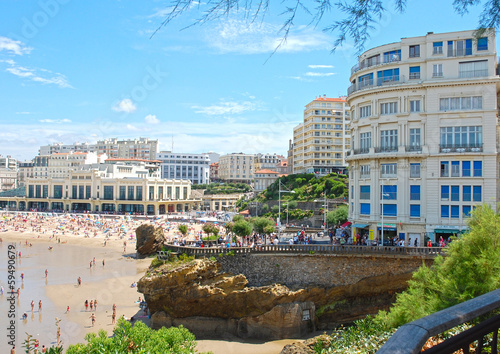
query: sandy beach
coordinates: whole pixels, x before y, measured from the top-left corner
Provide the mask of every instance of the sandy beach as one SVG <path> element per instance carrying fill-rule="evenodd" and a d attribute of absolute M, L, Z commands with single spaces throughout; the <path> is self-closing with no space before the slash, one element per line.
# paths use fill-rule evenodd
<path fill-rule="evenodd" d="M 41 345 L 50 346 L 57 343 L 57 333 L 56 318 L 60 320 L 60 339 L 66 349 L 69 345 L 84 341 L 85 334 L 103 329 L 111 334 L 114 327 L 111 316 L 113 304 L 117 306 L 117 317 L 123 316 L 149 322 L 147 314 L 139 308 L 139 299 L 143 297 L 132 284 L 140 279 L 151 262 L 150 258 L 135 260 L 135 228 L 146 221 L 163 227 L 166 235 L 171 240 L 180 238 L 176 223 L 163 220 L 128 220 L 124 217 L 108 219 L 97 217 L 68 215 L 51 217 L 34 214 L 15 215 L 11 214 L 0 214 L 0 284 L 4 289 L 4 294 L 0 296 L 0 325 L 8 326 L 7 262 L 9 245 L 16 245 L 16 286 L 20 293 L 16 298 L 16 348 L 20 349 L 28 333 L 39 341 Z M 210 351 L 215 354 L 224 353 L 275 354 L 280 352 L 283 346 L 296 340 L 285 340 L 269 342 L 243 341 L 236 338 L 224 340 L 199 340 L 197 350 L 201 352 Z M 199 236 L 201 225 L 190 225 L 188 239 L 194 239 Z M 97 309 L 85 309 L 85 301 L 97 300 Z M 9 348 L 6 336 L 0 336 L 0 348 Z M 96 319 L 93 327 L 91 319 L 93 312 Z M 43 304 L 41 311 L 38 306 L 40 300 Z M 82 285 L 76 284 L 79 276 Z M 21 318 L 25 312 L 28 318 Z M 33 312 L 31 306 L 32 300 L 34 304 Z"/>

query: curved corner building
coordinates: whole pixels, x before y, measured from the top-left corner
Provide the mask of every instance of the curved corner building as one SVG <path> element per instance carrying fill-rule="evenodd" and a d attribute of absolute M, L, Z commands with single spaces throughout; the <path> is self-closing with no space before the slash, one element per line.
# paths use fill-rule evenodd
<path fill-rule="evenodd" d="M 499 181 L 497 103 L 500 81 L 498 74 L 494 30 L 476 40 L 473 30 L 439 34 L 429 32 L 426 36 L 405 38 L 398 42 L 377 47 L 364 52 L 359 58 L 359 62 L 352 68 L 347 103 L 351 108 L 351 150 L 348 158 L 350 186 L 349 214 L 354 233 L 366 234 L 372 239 L 404 238 L 406 245 L 423 245 L 428 236 L 432 242 L 465 231 L 468 215 L 476 205 L 486 203 L 495 208 L 499 199 L 498 186 Z"/>

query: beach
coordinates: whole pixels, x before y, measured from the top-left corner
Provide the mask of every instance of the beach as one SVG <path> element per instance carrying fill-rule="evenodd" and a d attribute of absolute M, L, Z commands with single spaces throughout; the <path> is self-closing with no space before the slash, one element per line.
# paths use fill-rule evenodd
<path fill-rule="evenodd" d="M 102 329 L 111 334 L 114 327 L 111 316 L 114 303 L 117 308 L 117 317 L 133 318 L 149 323 L 147 314 L 138 306 L 142 296 L 132 285 L 142 277 L 151 262 L 151 258 L 135 259 L 135 228 L 146 222 L 163 226 L 168 239 L 178 238 L 177 222 L 168 223 L 163 220 L 127 220 L 123 217 L 109 220 L 87 216 L 49 216 L 2 214 L 0 225 L 0 284 L 4 289 L 4 294 L 0 296 L 0 325 L 7 327 L 9 322 L 8 313 L 9 306 L 7 288 L 8 249 L 15 245 L 16 257 L 15 261 L 16 289 L 19 288 L 19 297 L 15 293 L 16 348 L 21 349 L 27 333 L 47 347 L 57 344 L 57 319 L 60 330 L 59 339 L 64 347 L 84 341 L 85 334 L 91 332 L 96 333 Z M 201 352 L 211 351 L 215 354 L 224 353 L 275 354 L 280 352 L 283 346 L 296 340 L 285 340 L 268 342 L 244 341 L 237 338 L 229 338 L 225 340 L 199 340 L 197 350 Z M 189 239 L 196 239 L 202 225 L 190 225 Z M 9 348 L 8 339 L 5 335 L 0 337 L 0 348 Z M 98 306 L 91 311 L 83 303 L 97 300 Z M 92 327 L 91 313 L 95 313 L 95 323 Z M 76 282 L 81 277 L 81 286 Z M 21 318 L 25 312 L 28 318 Z M 33 300 L 33 312 L 30 304 Z M 42 301 L 42 310 L 38 308 Z"/>

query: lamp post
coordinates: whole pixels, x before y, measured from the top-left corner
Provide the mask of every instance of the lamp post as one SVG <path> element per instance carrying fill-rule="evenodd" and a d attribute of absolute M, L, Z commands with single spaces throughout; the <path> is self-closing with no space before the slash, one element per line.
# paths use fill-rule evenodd
<path fill-rule="evenodd" d="M 281 217 L 280 219 L 281 213 L 281 193 L 295 193 L 295 191 L 283 190 L 281 188 L 282 184 L 280 180 L 278 178 L 279 188 L 279 202 L 278 207 L 279 205 L 279 211 L 277 220 L 278 230 L 278 240 L 280 240 L 281 230 Z"/>

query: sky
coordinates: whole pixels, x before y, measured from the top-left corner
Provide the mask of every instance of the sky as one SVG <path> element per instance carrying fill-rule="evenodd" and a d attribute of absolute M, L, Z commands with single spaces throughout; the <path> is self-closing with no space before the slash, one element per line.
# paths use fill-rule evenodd
<path fill-rule="evenodd" d="M 273 2 L 265 17 L 253 22 L 247 21 L 243 10 L 212 22 L 189 26 L 202 16 L 198 6 L 193 6 L 186 13 L 152 35 L 162 22 L 171 4 L 169 0 L 0 0 L 0 155 L 10 155 L 20 160 L 31 160 L 38 152 L 39 146 L 57 142 L 68 144 L 116 137 L 126 139 L 145 137 L 159 140 L 161 151 L 196 153 L 212 151 L 222 154 L 237 152 L 286 154 L 294 127 L 302 121 L 304 106 L 320 95 L 335 97 L 346 95 L 351 67 L 356 64 L 358 54 L 351 38 L 332 54 L 332 48 L 337 34 L 322 31 L 331 21 L 343 18 L 335 9 L 329 12 L 317 26 L 310 25 L 310 17 L 303 13 L 299 14 L 286 42 L 272 55 L 282 36 L 279 31 L 286 17 L 280 14 L 283 10 L 281 1 Z M 365 49 L 397 41 L 404 37 L 422 36 L 431 31 L 436 33 L 475 29 L 481 8 L 476 8 L 464 17 L 455 14 L 451 1 L 409 0 L 405 14 L 396 13 L 391 2 L 387 3 L 388 12 L 370 33 Z"/>

